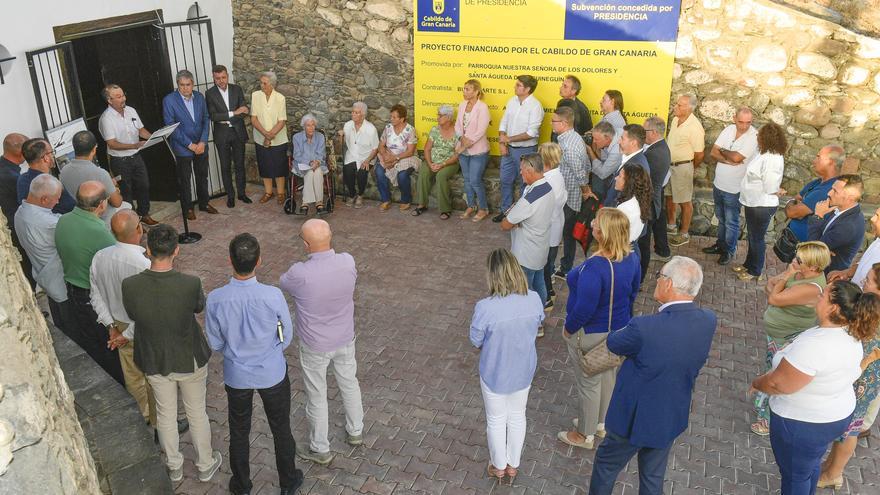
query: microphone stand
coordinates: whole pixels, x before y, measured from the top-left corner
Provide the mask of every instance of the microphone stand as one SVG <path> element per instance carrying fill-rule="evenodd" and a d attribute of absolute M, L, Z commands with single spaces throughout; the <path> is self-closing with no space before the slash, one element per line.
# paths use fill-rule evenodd
<path fill-rule="evenodd" d="M 180 199 L 182 217 L 183 219 L 184 232 L 179 234 L 178 240 L 179 244 L 190 244 L 198 242 L 202 239 L 202 235 L 198 233 L 189 231 L 187 213 L 184 207 L 183 191 L 181 191 L 179 180 L 178 182 L 178 195 Z M 178 166 L 177 158 L 167 139 L 167 136 L 163 136 L 162 139 L 166 145 L 170 152 L 175 165 L 175 175 L 177 175 L 176 167 Z"/>

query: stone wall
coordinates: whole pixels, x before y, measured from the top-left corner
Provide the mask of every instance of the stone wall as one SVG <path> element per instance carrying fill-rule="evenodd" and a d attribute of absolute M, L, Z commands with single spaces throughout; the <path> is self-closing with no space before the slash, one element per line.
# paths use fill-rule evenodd
<path fill-rule="evenodd" d="M 866 202 L 880 202 L 880 71 L 880 41 L 856 34 L 838 25 L 765 0 L 742 0 L 734 3 L 717 0 L 684 0 L 674 70 L 673 93 L 692 93 L 699 97 L 697 113 L 707 132 L 707 151 L 718 134 L 731 121 L 736 108 L 741 105 L 751 106 L 757 113 L 756 124 L 773 121 L 787 129 L 791 147 L 787 157 L 783 187 L 794 195 L 811 176 L 811 161 L 821 147 L 830 143 L 840 143 L 846 148 L 849 158 L 844 168 L 848 172 L 859 172 L 866 181 Z M 693 230 L 703 234 L 712 218 L 711 201 L 701 203 Z M 710 188 L 715 166 L 711 164 L 696 171 L 697 187 Z"/>
<path fill-rule="evenodd" d="M 350 108 L 354 101 L 363 100 L 370 108 L 369 119 L 379 126 L 388 121 L 391 106 L 400 102 L 412 109 L 413 94 L 412 0 L 242 0 L 233 2 L 234 42 L 234 73 L 236 82 L 242 86 L 249 100 L 250 93 L 258 89 L 258 76 L 261 71 L 272 70 L 278 75 L 277 90 L 286 97 L 290 125 L 298 126 L 301 117 L 309 110 L 317 116 L 320 128 L 339 129 L 350 117 Z"/>
<path fill-rule="evenodd" d="M 14 457 L 6 472 L 0 478 L 0 493 L 25 493 L 96 494 L 100 492 L 94 464 L 75 411 L 73 398 L 58 363 L 46 322 L 20 268 L 18 251 L 12 246 L 5 216 L 0 215 L 0 363 L 0 420 L 9 422 L 15 434 L 12 445 Z M 0 444 L 0 460 L 4 447 Z"/>

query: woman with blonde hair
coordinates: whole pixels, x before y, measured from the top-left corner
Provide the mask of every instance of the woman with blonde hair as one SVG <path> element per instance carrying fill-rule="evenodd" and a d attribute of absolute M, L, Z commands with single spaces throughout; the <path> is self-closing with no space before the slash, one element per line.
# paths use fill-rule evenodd
<path fill-rule="evenodd" d="M 550 228 L 550 247 L 547 260 L 543 273 L 547 294 L 547 300 L 545 304 L 545 312 L 553 309 L 556 295 L 552 282 L 552 275 L 555 270 L 555 263 L 562 237 L 564 222 L 564 215 L 563 208 L 567 199 L 567 193 L 564 180 L 557 166 L 561 161 L 562 154 L 561 147 L 556 143 L 549 142 L 539 145 L 538 152 L 542 159 L 544 166 L 544 177 L 551 186 L 554 194 L 555 206 Z M 543 329 L 538 335 L 543 337 Z"/>
<path fill-rule="evenodd" d="M 830 263 L 830 251 L 825 243 L 818 241 L 811 241 L 798 244 L 795 258 L 785 271 L 771 278 L 764 287 L 768 298 L 768 306 L 764 314 L 764 325 L 767 341 L 765 372 L 771 369 L 774 355 L 803 331 L 816 325 L 815 307 L 823 292 L 826 282 L 824 270 Z M 770 414 L 767 404 L 767 395 L 758 393 L 755 399 L 755 404 L 758 420 L 751 425 L 752 432 L 762 436 L 768 435 Z"/>
<path fill-rule="evenodd" d="M 455 133 L 461 137 L 455 150 L 459 155 L 459 161 L 464 183 L 467 208 L 459 217 L 463 219 L 474 215 L 472 222 L 479 222 L 489 215 L 485 190 L 482 180 L 488 162 L 489 144 L 486 137 L 486 133 L 490 120 L 488 105 L 482 101 L 483 95 L 480 82 L 475 79 L 470 79 L 464 83 L 462 91 L 464 100 L 460 103 L 455 123 Z"/>
<path fill-rule="evenodd" d="M 504 248 L 491 251 L 487 260 L 487 277 L 489 296 L 476 303 L 469 334 L 471 343 L 481 350 L 479 367 L 480 381 L 486 411 L 487 435 L 490 457 L 486 473 L 500 482 L 507 476 L 512 485 L 519 466 L 526 432 L 526 405 L 530 388 L 537 364 L 535 341 L 539 327 L 544 318 L 540 296 L 536 292 L 529 290 L 524 272 L 511 252 Z"/>
<path fill-rule="evenodd" d="M 598 246 L 597 250 L 578 267 L 568 272 L 567 279 L 569 293 L 565 326 L 562 335 L 568 346 L 569 358 L 574 370 L 579 400 L 578 417 L 572 420 L 576 430 L 558 432 L 558 438 L 568 445 L 589 449 L 595 448 L 595 437 L 605 437 L 604 421 L 614 386 L 617 368 L 612 368 L 589 377 L 582 370 L 579 364 L 582 354 L 600 345 L 604 346 L 609 331 L 623 328 L 629 321 L 640 284 L 641 274 L 639 258 L 631 250 L 629 221 L 626 214 L 615 208 L 601 208 L 592 223 L 593 234 Z"/>

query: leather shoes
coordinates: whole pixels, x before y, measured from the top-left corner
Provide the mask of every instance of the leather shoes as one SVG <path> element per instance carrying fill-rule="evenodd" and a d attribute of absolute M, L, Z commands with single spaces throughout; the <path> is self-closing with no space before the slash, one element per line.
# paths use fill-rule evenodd
<path fill-rule="evenodd" d="M 159 222 L 153 219 L 147 214 L 148 215 L 143 215 L 140 220 L 141 222 L 142 223 L 149 226 L 153 226 L 158 224 Z"/>
<path fill-rule="evenodd" d="M 732 257 L 729 253 L 725 252 L 724 253 L 720 253 L 722 254 L 718 260 L 718 264 L 721 265 L 726 265 L 730 263 L 732 259 Z"/>
<path fill-rule="evenodd" d="M 214 207 L 209 204 L 204 208 L 199 207 L 200 211 L 202 211 L 211 214 L 215 214 L 219 213 Z"/>
<path fill-rule="evenodd" d="M 231 196 L 230 195 L 227 199 L 226 204 L 228 208 L 234 208 L 235 206 L 235 199 Z"/>
<path fill-rule="evenodd" d="M 505 214 L 502 212 L 492 218 L 492 221 L 495 223 L 499 223 L 505 218 Z"/>
<path fill-rule="evenodd" d="M 722 251 L 720 247 L 716 244 L 702 249 L 702 252 L 708 254 L 722 254 Z"/>
<path fill-rule="evenodd" d="M 295 469 L 293 478 L 294 480 L 292 486 L 288 487 L 282 487 L 280 490 L 280 495 L 293 495 L 297 493 L 302 485 L 304 481 L 304 475 L 300 469 Z"/>
<path fill-rule="evenodd" d="M 246 204 L 250 204 L 254 202 L 249 198 L 250 197 L 243 195 L 241 195 L 237 198 L 241 201 Z"/>
<path fill-rule="evenodd" d="M 192 208 L 188 210 L 186 217 L 187 219 L 192 221 L 196 220 L 196 217 L 194 209 L 192 209 Z"/>

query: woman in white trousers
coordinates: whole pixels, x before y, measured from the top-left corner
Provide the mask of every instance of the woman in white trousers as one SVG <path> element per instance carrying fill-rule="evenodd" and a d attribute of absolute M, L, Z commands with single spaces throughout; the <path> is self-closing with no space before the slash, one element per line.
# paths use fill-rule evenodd
<path fill-rule="evenodd" d="M 489 296 L 479 301 L 476 305 L 470 329 L 470 340 L 474 346 L 481 349 L 479 370 L 481 386 L 486 410 L 487 434 L 490 456 L 487 473 L 499 482 L 507 477 L 512 485 L 520 462 L 526 431 L 526 418 L 525 413 L 528 394 L 537 364 L 535 341 L 540 326 L 544 318 L 543 305 L 537 293 L 529 290 L 524 272 L 513 254 L 506 249 L 496 249 L 488 256 L 488 276 Z"/>

